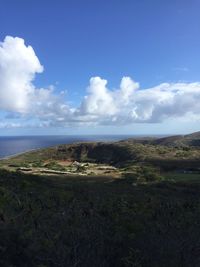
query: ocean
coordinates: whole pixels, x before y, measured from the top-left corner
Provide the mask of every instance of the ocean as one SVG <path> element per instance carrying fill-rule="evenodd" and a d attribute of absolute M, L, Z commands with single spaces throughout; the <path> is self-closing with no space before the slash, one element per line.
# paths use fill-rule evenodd
<path fill-rule="evenodd" d="M 134 136 L 128 135 L 90 135 L 76 136 L 72 136 L 66 135 L 68 136 L 5 136 L 0 136 L 0 158 L 8 157 L 9 156 L 24 152 L 30 151 L 30 150 L 42 148 L 49 147 L 61 144 L 68 144 L 77 142 L 92 141 L 116 141 L 129 138 Z"/>

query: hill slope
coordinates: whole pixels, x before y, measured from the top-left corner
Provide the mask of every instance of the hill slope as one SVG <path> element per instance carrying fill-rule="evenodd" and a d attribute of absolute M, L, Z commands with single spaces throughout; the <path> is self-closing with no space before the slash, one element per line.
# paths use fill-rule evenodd
<path fill-rule="evenodd" d="M 200 151 L 199 147 L 200 141 L 200 133 L 194 133 L 194 134 L 182 136 L 173 136 L 162 138 L 153 138 L 135 139 L 121 140 L 123 141 L 109 143 L 105 142 L 78 143 L 70 145 L 61 145 L 45 149 L 42 149 L 30 152 L 11 158 L 7 160 L 1 161 L 1 165 L 3 164 L 29 167 L 33 166 L 42 167 L 49 165 L 49 161 L 58 161 L 56 162 L 65 161 L 76 161 L 84 163 L 90 162 L 90 163 L 114 165 L 116 167 L 131 166 L 137 164 L 145 164 L 143 163 L 154 165 L 164 169 L 173 168 L 181 169 L 188 168 L 200 168 Z"/>
<path fill-rule="evenodd" d="M 191 134 L 185 135 L 180 135 L 170 136 L 159 138 L 150 138 L 134 139 L 129 139 L 129 142 L 136 143 L 146 144 L 155 145 L 168 146 L 175 147 L 181 147 L 190 146 L 199 147 L 200 145 L 200 132 L 196 132 Z"/>

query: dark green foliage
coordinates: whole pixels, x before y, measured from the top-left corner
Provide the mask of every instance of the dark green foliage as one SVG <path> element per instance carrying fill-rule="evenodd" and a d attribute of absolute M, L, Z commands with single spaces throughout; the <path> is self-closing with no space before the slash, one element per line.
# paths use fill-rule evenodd
<path fill-rule="evenodd" d="M 61 171 L 67 170 L 59 160 L 79 161 L 76 172 L 85 172 L 87 166 L 79 162 L 86 162 L 107 163 L 118 167 L 124 178 L 113 181 L 113 177 L 96 177 L 91 172 L 89 177 L 44 176 L 28 175 L 17 172 L 0 171 L 0 266 L 11 267 L 89 267 L 186 267 L 200 267 L 200 178 L 199 174 L 200 166 L 199 133 L 187 136 L 179 136 L 161 139 L 128 140 L 114 143 L 86 143 L 70 145 L 64 145 L 30 152 L 1 162 L 2 167 L 15 170 L 22 167 L 31 168 L 38 167 Z"/>
<path fill-rule="evenodd" d="M 200 184 L 182 183 L 161 183 L 133 186 L 128 183 L 123 179 L 107 183 L 108 178 L 84 178 L 45 177 L 26 175 L 1 171 L 0 176 L 0 266 L 7 267 L 52 267 L 56 266 L 65 267 L 75 266 L 80 267 L 129 267 L 133 266 L 144 267 L 196 267 L 200 266 L 200 256 L 199 252 L 200 242 Z M 144 168 L 142 171 L 144 175 L 149 174 L 153 170 Z"/>
<path fill-rule="evenodd" d="M 159 182 L 163 180 L 164 178 L 160 175 L 160 171 L 152 166 L 133 166 L 132 171 L 131 173 L 131 167 L 123 169 L 124 171 L 123 177 L 129 182 L 136 183 Z"/>
<path fill-rule="evenodd" d="M 128 160 L 133 158 L 134 156 L 132 152 L 128 147 L 121 144 L 115 143 L 78 143 L 80 144 L 67 145 L 63 145 L 59 146 L 53 155 L 54 159 L 71 159 L 83 162 L 93 162 L 104 163 L 115 164 L 120 162 L 122 163 Z"/>
<path fill-rule="evenodd" d="M 34 160 L 32 163 L 32 167 L 43 167 L 43 162 L 40 160 Z"/>
<path fill-rule="evenodd" d="M 55 161 L 50 161 L 50 162 L 44 165 L 42 165 L 46 168 L 58 171 L 65 171 L 65 168 L 59 164 Z"/>
<path fill-rule="evenodd" d="M 148 182 L 160 181 L 164 179 L 163 178 L 159 173 L 159 170 L 156 169 L 151 166 L 142 166 L 139 171 L 140 172 L 140 176 L 142 179 L 143 177 L 145 181 Z"/>

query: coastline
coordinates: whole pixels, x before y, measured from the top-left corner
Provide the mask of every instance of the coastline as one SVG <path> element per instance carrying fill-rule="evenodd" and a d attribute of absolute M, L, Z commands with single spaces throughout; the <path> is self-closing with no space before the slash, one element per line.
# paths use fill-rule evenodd
<path fill-rule="evenodd" d="M 42 149 L 40 148 L 34 148 L 36 149 L 32 149 L 17 153 L 11 155 L 5 156 L 1 158 L 0 157 L 0 161 L 3 160 L 5 160 L 16 157 L 17 156 L 23 155 L 23 154 L 35 151 Z"/>
<path fill-rule="evenodd" d="M 41 141 L 37 148 L 29 148 L 21 152 L 13 153 L 14 154 L 4 155 L 0 156 L 0 161 L 5 160 L 16 157 L 25 153 L 36 151 L 40 149 L 53 147 L 59 145 L 68 144 L 68 145 L 76 143 L 97 142 L 113 142 L 127 140 L 130 138 L 135 138 L 135 139 L 143 137 L 143 135 L 111 135 L 110 134 L 109 139 L 107 135 L 106 136 L 102 135 L 88 135 L 86 136 L 80 136 L 80 138 L 77 138 L 77 136 L 50 136 L 45 136 L 39 137 L 43 139 L 43 141 L 47 141 L 45 140 L 47 137 L 48 142 L 44 145 L 41 144 Z M 9 143 L 14 140 L 14 143 L 9 144 L 8 147 L 11 145 L 15 146 L 15 143 L 21 142 L 25 137 L 25 140 L 30 139 L 30 142 L 34 141 L 35 139 L 38 140 L 38 137 L 39 136 L 34 137 L 30 136 L 20 136 L 18 137 L 9 137 L 8 140 L 6 136 L 6 144 L 7 143 Z M 5 141 L 0 139 L 0 150 L 1 148 L 1 143 L 2 141 L 5 145 Z M 57 137 L 59 137 L 57 141 L 59 142 L 55 142 L 55 141 Z M 2 148 L 4 151 L 4 144 Z M 65 139 L 63 140 L 59 139 L 61 138 Z"/>
<path fill-rule="evenodd" d="M 53 145 L 48 146 L 35 148 L 31 149 L 21 152 L 13 154 L 6 156 L 0 157 L 0 161 L 10 159 L 15 157 L 18 156 L 22 155 L 26 153 L 37 151 L 42 149 L 46 149 L 55 147 L 61 145 L 67 145 L 76 144 L 83 143 L 87 143 L 94 142 L 92 141 L 77 141 L 79 142 L 74 142 L 63 144 L 65 143 L 59 144 L 58 144 L 51 146 Z M 104 142 L 110 142 L 110 141 L 101 141 Z M 95 142 L 99 142 L 100 141 L 93 141 Z M 116 141 L 112 141 L 111 142 L 115 142 Z"/>
<path fill-rule="evenodd" d="M 82 142 L 114 142 L 119 140 L 128 138 L 128 136 L 124 135 L 103 136 L 103 135 L 74 136 L 70 136 L 18 136 L 0 137 L 0 151 L 2 151 L 2 155 L 0 155 L 0 161 L 8 159 L 33 151 L 45 148 L 53 147 L 59 145 L 66 144 L 70 144 Z M 17 152 L 18 149 L 20 151 L 23 146 L 25 151 Z M 10 152 L 6 153 L 7 149 L 7 147 Z M 12 154 L 12 146 L 13 147 L 15 151 L 14 150 Z M 26 146 L 29 146 L 26 150 Z"/>

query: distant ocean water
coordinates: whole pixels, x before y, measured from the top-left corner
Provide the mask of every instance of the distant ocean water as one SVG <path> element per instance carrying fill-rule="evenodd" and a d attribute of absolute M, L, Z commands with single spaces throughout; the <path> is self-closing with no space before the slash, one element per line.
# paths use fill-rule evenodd
<path fill-rule="evenodd" d="M 0 136 L 0 158 L 2 158 L 20 153 L 29 151 L 35 149 L 48 147 L 53 146 L 60 144 L 68 144 L 77 142 L 92 141 L 116 141 L 129 138 L 134 136 L 128 135 L 86 135 L 84 136 L 8 136 L 6 137 Z"/>

